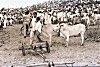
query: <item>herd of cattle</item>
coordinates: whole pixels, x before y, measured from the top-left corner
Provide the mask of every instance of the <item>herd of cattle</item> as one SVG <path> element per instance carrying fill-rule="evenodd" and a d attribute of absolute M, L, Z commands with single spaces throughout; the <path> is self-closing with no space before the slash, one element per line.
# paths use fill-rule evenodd
<path fill-rule="evenodd" d="M 75 5 L 71 6 L 73 5 L 66 6 L 66 8 L 62 9 L 52 9 L 52 8 L 44 10 L 35 10 L 31 12 L 28 10 L 27 9 L 24 13 L 20 13 L 21 15 L 17 16 L 19 15 L 3 12 L 0 13 L 0 29 L 3 29 L 8 27 L 6 26 L 13 25 L 18 22 L 16 21 L 21 21 L 22 23 L 22 25 L 21 30 L 23 34 L 24 32 L 24 37 L 25 39 L 27 35 L 30 35 L 30 44 L 32 44 L 34 36 L 35 35 L 37 35 L 38 40 L 41 41 L 42 41 L 40 37 L 41 32 L 42 33 L 46 36 L 49 37 L 49 41 L 48 41 L 51 47 L 52 43 L 51 44 L 52 39 L 52 32 L 57 32 L 59 35 L 60 36 L 64 37 L 66 42 L 65 41 L 65 46 L 68 46 L 69 38 L 71 36 L 78 35 L 80 34 L 82 42 L 81 43 L 82 46 L 84 43 L 84 34 L 88 28 L 91 24 L 95 25 L 98 24 L 98 23 L 100 19 L 100 4 L 83 4 L 81 5 Z M 17 19 L 20 18 L 22 19 Z"/>

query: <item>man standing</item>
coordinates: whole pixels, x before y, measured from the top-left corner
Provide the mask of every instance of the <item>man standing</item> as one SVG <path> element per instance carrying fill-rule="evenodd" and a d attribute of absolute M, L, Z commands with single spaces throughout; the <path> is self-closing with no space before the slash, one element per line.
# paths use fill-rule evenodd
<path fill-rule="evenodd" d="M 35 33 L 34 34 L 36 35 L 39 42 L 42 42 L 41 38 L 40 40 L 40 35 L 42 28 L 42 23 L 40 21 L 40 17 L 37 17 L 36 20 Z"/>
<path fill-rule="evenodd" d="M 24 22 L 23 21 L 24 33 L 24 37 L 25 39 L 28 32 L 30 21 L 31 18 L 28 10 L 24 13 L 26 14 L 23 16 Z"/>
<path fill-rule="evenodd" d="M 41 28 L 42 30 L 42 25 L 40 21 L 40 17 L 37 17 L 37 13 L 35 12 L 34 11 L 34 16 L 33 16 L 31 24 L 32 24 L 32 28 L 30 32 L 30 43 L 31 45 L 33 40 L 33 36 L 35 36 L 36 35 L 39 41 L 43 41 L 40 39 Z"/>

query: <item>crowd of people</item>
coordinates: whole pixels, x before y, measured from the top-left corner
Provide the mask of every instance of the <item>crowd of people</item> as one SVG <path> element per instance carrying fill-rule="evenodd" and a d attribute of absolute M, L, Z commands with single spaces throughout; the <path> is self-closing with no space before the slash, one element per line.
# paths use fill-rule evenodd
<path fill-rule="evenodd" d="M 42 41 L 40 37 L 40 35 L 43 31 L 44 27 L 46 28 L 46 32 L 49 37 L 50 45 L 51 43 L 51 39 L 52 41 L 51 36 L 52 38 L 51 32 L 55 30 L 56 28 L 56 30 L 61 28 L 62 25 L 63 27 L 62 23 L 66 23 L 71 26 L 73 26 L 79 24 L 84 24 L 87 30 L 88 28 L 91 24 L 95 25 L 99 23 L 100 17 L 100 4 L 96 3 L 92 4 L 77 4 L 64 6 L 64 8 L 60 9 L 53 8 L 51 7 L 50 9 L 46 9 L 44 10 L 41 8 L 38 10 L 31 11 L 27 9 L 25 11 L 20 9 L 21 10 L 6 10 L 2 9 L 0 13 L 0 29 L 3 29 L 8 27 L 6 26 L 13 25 L 19 23 L 23 24 L 22 25 L 21 30 L 21 32 L 23 28 L 24 38 L 26 38 L 28 34 L 29 36 L 30 34 L 30 44 L 32 44 L 34 36 L 32 35 L 37 35 L 37 37 L 40 43 Z M 59 30 L 60 36 L 62 35 L 66 38 L 67 36 L 67 41 L 69 41 L 69 36 L 72 36 L 68 34 L 66 36 L 65 33 L 61 34 L 61 30 L 60 32 Z M 83 45 L 84 36 L 82 32 L 82 43 Z M 69 30 L 68 30 L 66 31 L 71 31 Z M 75 30 L 74 34 L 76 32 Z M 85 33 L 85 28 L 84 31 Z"/>

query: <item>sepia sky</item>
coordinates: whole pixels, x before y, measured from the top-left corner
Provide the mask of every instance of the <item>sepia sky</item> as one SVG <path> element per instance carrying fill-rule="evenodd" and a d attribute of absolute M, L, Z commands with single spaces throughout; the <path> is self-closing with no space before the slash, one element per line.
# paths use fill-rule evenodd
<path fill-rule="evenodd" d="M 4 7 L 7 8 L 9 7 L 10 8 L 23 7 L 30 6 L 34 4 L 41 3 L 45 1 L 49 1 L 47 0 L 0 0 L 0 8 Z"/>
<path fill-rule="evenodd" d="M 4 8 L 2 7 L 9 8 L 16 8 L 29 6 L 34 5 L 32 4 L 42 3 L 46 1 L 51 1 L 49 0 L 0 0 L 0 8 Z M 97 0 L 99 1 L 100 1 L 100 0 Z"/>

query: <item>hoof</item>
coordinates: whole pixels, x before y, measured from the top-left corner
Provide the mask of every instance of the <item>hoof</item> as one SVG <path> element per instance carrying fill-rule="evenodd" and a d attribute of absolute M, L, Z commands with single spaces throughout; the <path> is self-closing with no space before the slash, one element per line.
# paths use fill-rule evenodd
<path fill-rule="evenodd" d="M 23 37 L 26 38 L 26 36 Z"/>
<path fill-rule="evenodd" d="M 68 47 L 68 45 L 63 45 L 66 47 Z"/>
<path fill-rule="evenodd" d="M 84 46 L 84 44 L 81 44 L 81 46 Z"/>
<path fill-rule="evenodd" d="M 52 45 L 49 46 L 52 47 Z"/>
<path fill-rule="evenodd" d="M 83 39 L 86 40 L 88 40 L 88 38 Z"/>

